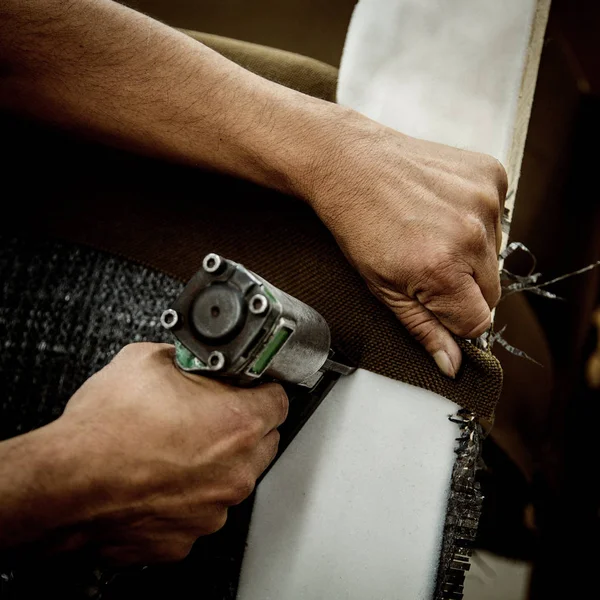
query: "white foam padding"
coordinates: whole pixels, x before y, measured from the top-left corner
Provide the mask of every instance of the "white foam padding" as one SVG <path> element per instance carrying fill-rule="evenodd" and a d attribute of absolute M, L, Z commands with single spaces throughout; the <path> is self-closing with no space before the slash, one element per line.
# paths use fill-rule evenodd
<path fill-rule="evenodd" d="M 240 600 L 296 600 L 321 599 L 354 600 L 377 599 L 430 600 L 438 561 L 458 428 L 447 418 L 459 408 L 447 399 L 413 386 L 359 369 L 354 375 L 340 380 L 258 488 L 238 594 Z"/>
<path fill-rule="evenodd" d="M 354 12 L 345 45 L 338 83 L 338 101 L 359 111 L 373 119 L 412 136 L 490 154 L 505 163 L 510 150 L 522 75 L 536 4 L 536 0 L 360 0 Z"/>

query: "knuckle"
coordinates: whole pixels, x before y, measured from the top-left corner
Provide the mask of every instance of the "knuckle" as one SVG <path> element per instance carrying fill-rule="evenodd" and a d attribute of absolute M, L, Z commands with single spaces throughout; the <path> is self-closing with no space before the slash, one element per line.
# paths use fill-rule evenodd
<path fill-rule="evenodd" d="M 502 200 L 503 202 L 504 197 L 501 198 L 496 190 L 493 190 L 488 193 L 483 195 L 483 202 L 485 206 L 484 215 L 487 220 L 492 222 L 496 222 L 500 215 L 500 205 Z"/>
<path fill-rule="evenodd" d="M 230 492 L 230 502 L 232 505 L 239 504 L 251 495 L 255 487 L 255 479 L 248 473 L 244 472 L 237 477 L 232 484 Z"/>
<path fill-rule="evenodd" d="M 289 409 L 289 402 L 288 397 L 283 387 L 279 384 L 270 384 L 269 388 L 270 393 L 272 397 L 277 411 L 280 416 L 282 421 L 287 417 Z"/>
<path fill-rule="evenodd" d="M 402 257 L 392 251 L 388 251 L 377 255 L 377 261 L 360 268 L 360 271 L 363 272 L 368 281 L 375 282 L 393 283 L 398 279 L 399 273 L 406 257 Z"/>
<path fill-rule="evenodd" d="M 508 179 L 506 170 L 500 161 L 491 156 L 486 156 L 485 172 L 488 177 L 490 186 L 489 193 L 485 194 L 484 198 L 491 211 L 499 214 L 501 205 L 505 199 L 508 187 Z"/>
<path fill-rule="evenodd" d="M 244 447 L 251 448 L 255 446 L 262 433 L 262 422 L 260 418 L 252 413 L 243 403 L 235 403 L 230 405 L 228 420 L 229 425 L 237 436 L 239 444 Z"/>
<path fill-rule="evenodd" d="M 173 547 L 172 551 L 169 557 L 170 560 L 174 562 L 179 562 L 185 559 L 189 554 L 193 545 L 188 543 L 189 544 L 179 544 Z"/>
<path fill-rule="evenodd" d="M 254 448 L 263 435 L 264 426 L 261 418 L 255 415 L 248 414 L 242 421 L 238 430 L 242 444 L 248 448 Z"/>
<path fill-rule="evenodd" d="M 490 170 L 497 184 L 499 189 L 505 191 L 508 186 L 508 179 L 507 172 L 503 164 L 497 159 L 493 157 L 489 157 L 490 159 Z"/>
<path fill-rule="evenodd" d="M 494 287 L 493 294 L 490 300 L 491 308 L 496 307 L 500 301 L 502 293 L 502 289 L 501 284 L 499 276 L 495 281 Z"/>
<path fill-rule="evenodd" d="M 271 464 L 271 463 L 275 458 L 278 452 L 280 439 L 280 435 L 277 430 L 273 430 L 265 439 L 264 452 L 265 459 L 267 460 L 267 464 Z"/>
<path fill-rule="evenodd" d="M 281 438 L 280 434 L 278 430 L 275 430 L 270 433 L 271 439 L 270 441 L 271 443 L 272 456 L 274 457 L 278 451 L 280 439 Z"/>
<path fill-rule="evenodd" d="M 223 397 L 222 407 L 226 415 L 227 421 L 234 430 L 241 429 L 246 419 L 248 412 L 242 401 L 241 403 L 234 394 L 230 394 Z"/>
<path fill-rule="evenodd" d="M 209 535 L 215 533 L 224 527 L 227 521 L 227 510 L 228 509 L 224 508 L 217 512 L 209 518 L 204 521 L 202 526 L 198 534 L 201 535 Z"/>
<path fill-rule="evenodd" d="M 488 237 L 488 232 L 485 226 L 479 218 L 473 216 L 469 216 L 464 219 L 462 227 L 463 227 L 462 238 L 466 246 L 479 252 L 483 249 L 487 248 L 489 241 Z"/>

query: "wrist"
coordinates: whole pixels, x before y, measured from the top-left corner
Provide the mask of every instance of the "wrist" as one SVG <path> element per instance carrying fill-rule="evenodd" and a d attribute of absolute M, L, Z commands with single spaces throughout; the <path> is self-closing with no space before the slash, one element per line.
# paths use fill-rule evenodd
<path fill-rule="evenodd" d="M 329 201 L 332 182 L 344 167 L 347 145 L 350 141 L 354 122 L 362 117 L 352 109 L 322 101 L 315 101 L 315 104 L 307 103 L 300 107 L 296 118 L 289 126 L 295 128 L 291 134 L 296 142 L 293 146 L 293 153 L 285 165 L 288 170 L 291 189 L 291 193 L 305 200 L 318 213 L 322 203 Z"/>
<path fill-rule="evenodd" d="M 346 107 L 318 100 L 318 104 L 305 104 L 298 112 L 298 117 L 291 126 L 295 127 L 293 139 L 298 142 L 293 146 L 294 154 L 287 164 L 289 170 L 292 193 L 306 201 L 318 214 L 332 199 L 332 188 L 344 167 L 346 161 L 345 156 L 349 150 L 348 145 L 352 143 L 353 132 L 356 121 L 362 119 L 361 115 Z"/>
<path fill-rule="evenodd" d="M 297 163 L 300 167 L 299 175 L 295 180 L 296 187 L 294 192 L 306 200 L 326 224 L 330 226 L 329 217 L 336 217 L 354 202 L 362 202 L 363 198 L 356 198 L 354 186 L 357 182 L 362 183 L 371 176 L 373 149 L 384 142 L 388 130 L 370 119 L 352 109 L 340 105 L 328 104 L 327 108 L 315 116 L 311 127 L 306 129 L 314 132 L 299 149 Z"/>
<path fill-rule="evenodd" d="M 358 114 L 345 107 L 312 97 L 257 77 L 255 81 L 248 81 L 247 95 L 256 97 L 248 99 L 244 117 L 238 117 L 246 123 L 243 128 L 237 125 L 237 131 L 241 135 L 229 136 L 236 144 L 235 175 L 251 180 L 261 185 L 301 198 L 311 205 L 317 196 L 324 170 L 331 169 L 332 155 L 340 149 L 337 135 L 344 124 Z M 226 118 L 228 124 L 235 121 L 231 118 Z"/>

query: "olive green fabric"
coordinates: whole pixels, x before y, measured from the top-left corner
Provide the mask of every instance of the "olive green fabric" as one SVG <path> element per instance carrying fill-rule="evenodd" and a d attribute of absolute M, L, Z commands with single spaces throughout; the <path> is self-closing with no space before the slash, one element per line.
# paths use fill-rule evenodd
<path fill-rule="evenodd" d="M 334 67 L 314 59 L 294 53 L 237 40 L 230 39 L 210 34 L 186 30 L 182 31 L 250 71 L 282 85 L 321 99 L 334 102 L 336 98 L 337 80 L 338 70 Z"/>
<path fill-rule="evenodd" d="M 410 336 L 387 308 L 377 301 L 345 259 L 331 235 L 308 206 L 299 200 L 229 177 L 145 159 L 63 138 L 21 123 L 9 122 L 3 129 L 13 152 L 5 171 L 7 179 L 17 179 L 27 203 L 17 202 L 22 217 L 2 224 L 12 230 L 17 224 L 42 235 L 51 235 L 92 246 L 133 259 L 184 280 L 193 275 L 207 252 L 218 252 L 254 270 L 280 288 L 315 307 L 330 324 L 334 345 L 362 368 L 436 392 L 490 420 L 501 389 L 502 372 L 496 358 L 461 340 L 465 363 L 455 381 L 442 376 L 432 360 Z M 337 70 L 307 58 L 236 41 L 218 40 L 213 36 L 208 40 L 216 49 L 259 72 L 297 89 L 333 100 Z M 314 84 L 310 66 L 316 74 Z"/>

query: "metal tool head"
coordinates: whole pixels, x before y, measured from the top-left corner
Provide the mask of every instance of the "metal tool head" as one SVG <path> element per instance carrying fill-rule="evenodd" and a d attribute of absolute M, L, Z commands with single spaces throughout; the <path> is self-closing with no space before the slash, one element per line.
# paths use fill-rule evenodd
<path fill-rule="evenodd" d="M 321 315 L 307 305 L 283 292 L 237 263 L 212 253 L 203 258 L 201 269 L 190 281 L 174 304 L 162 314 L 161 323 L 172 332 L 176 339 L 178 366 L 184 370 L 224 377 L 239 385 L 248 384 L 263 377 L 314 387 L 322 375 L 322 369 L 329 357 L 330 345 L 329 328 Z"/>

